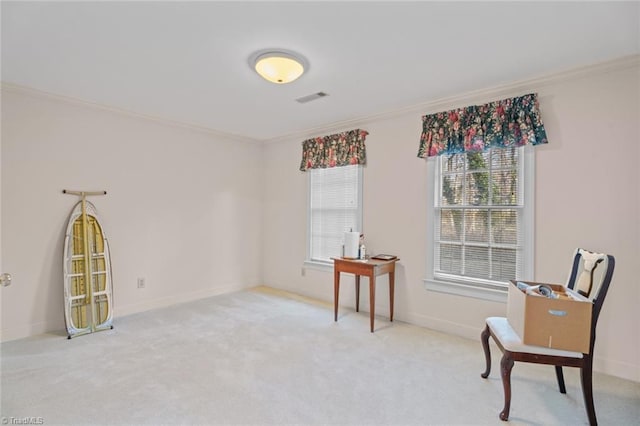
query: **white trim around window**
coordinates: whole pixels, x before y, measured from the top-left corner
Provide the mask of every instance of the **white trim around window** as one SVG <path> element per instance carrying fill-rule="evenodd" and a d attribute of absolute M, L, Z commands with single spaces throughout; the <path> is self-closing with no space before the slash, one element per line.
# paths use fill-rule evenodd
<path fill-rule="evenodd" d="M 325 169 L 312 169 L 308 171 L 307 212 L 307 239 L 305 267 L 323 271 L 333 270 L 333 263 L 329 258 L 341 256 L 341 249 L 344 232 L 351 230 L 362 232 L 363 214 L 363 165 L 352 165 Z M 314 242 L 314 237 L 324 240 Z"/>
<path fill-rule="evenodd" d="M 427 175 L 431 181 L 427 188 L 427 200 L 429 213 L 427 217 L 427 253 L 426 266 L 427 276 L 424 280 L 425 288 L 429 291 L 444 293 L 506 303 L 508 283 L 499 283 L 478 279 L 454 277 L 447 278 L 444 274 L 434 278 L 435 248 L 435 232 L 434 213 L 437 181 L 435 182 L 437 175 L 437 158 L 427 159 Z M 534 218 L 535 206 L 534 202 L 535 194 L 535 155 L 533 147 L 527 146 L 523 148 L 522 178 L 524 202 L 522 213 L 522 264 L 517 279 L 523 279 L 534 280 Z"/>

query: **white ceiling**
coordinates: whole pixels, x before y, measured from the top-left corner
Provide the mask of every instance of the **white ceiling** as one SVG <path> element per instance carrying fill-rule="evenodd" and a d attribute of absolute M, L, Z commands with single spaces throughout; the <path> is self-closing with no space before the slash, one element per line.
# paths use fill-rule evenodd
<path fill-rule="evenodd" d="M 251 2 L 2 2 L 2 81 L 149 116 L 183 123 L 255 140 L 268 140 L 379 114 L 454 95 L 640 53 L 640 3 L 586 2 Z M 308 59 L 311 69 L 297 81 L 286 85 L 275 85 L 262 80 L 247 64 L 252 52 L 267 48 L 281 48 L 297 51 Z M 302 105 L 294 99 L 321 91 L 330 96 Z"/>

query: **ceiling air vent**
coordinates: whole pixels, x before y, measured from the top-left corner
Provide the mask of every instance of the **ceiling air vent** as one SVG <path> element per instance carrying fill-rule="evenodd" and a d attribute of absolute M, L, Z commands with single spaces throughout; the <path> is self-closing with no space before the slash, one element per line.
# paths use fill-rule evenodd
<path fill-rule="evenodd" d="M 318 92 L 313 94 L 309 95 L 296 99 L 297 102 L 301 103 L 305 103 L 313 101 L 323 97 L 328 96 L 328 94 L 324 92 Z"/>

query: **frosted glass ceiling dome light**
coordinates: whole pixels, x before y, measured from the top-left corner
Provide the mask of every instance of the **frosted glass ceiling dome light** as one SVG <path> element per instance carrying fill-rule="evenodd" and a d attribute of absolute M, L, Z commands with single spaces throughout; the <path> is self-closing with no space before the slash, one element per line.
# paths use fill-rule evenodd
<path fill-rule="evenodd" d="M 250 59 L 250 64 L 258 74 L 268 81 L 278 84 L 284 84 L 294 81 L 302 75 L 308 67 L 307 61 L 299 55 L 292 52 L 279 50 L 271 50 L 267 51 L 261 51 L 254 54 Z"/>

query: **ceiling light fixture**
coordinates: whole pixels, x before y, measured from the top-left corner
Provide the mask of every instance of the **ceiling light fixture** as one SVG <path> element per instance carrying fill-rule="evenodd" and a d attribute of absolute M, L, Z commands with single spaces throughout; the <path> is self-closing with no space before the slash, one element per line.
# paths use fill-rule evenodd
<path fill-rule="evenodd" d="M 291 82 L 300 77 L 308 68 L 308 62 L 300 55 L 290 51 L 270 49 L 257 52 L 250 57 L 250 66 L 261 76 L 268 81 L 278 84 L 283 84 Z"/>

